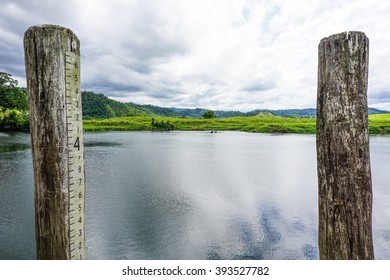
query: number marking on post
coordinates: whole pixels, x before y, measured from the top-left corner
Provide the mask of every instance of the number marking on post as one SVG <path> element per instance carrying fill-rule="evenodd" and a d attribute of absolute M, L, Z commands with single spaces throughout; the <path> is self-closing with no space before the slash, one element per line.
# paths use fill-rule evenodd
<path fill-rule="evenodd" d="M 69 221 L 70 259 L 85 259 L 85 233 L 84 229 L 85 207 L 85 187 L 84 154 L 83 132 L 82 125 L 82 118 L 80 82 L 80 56 L 68 51 L 66 54 L 66 105 L 67 119 L 68 161 L 69 214 L 68 212 Z"/>

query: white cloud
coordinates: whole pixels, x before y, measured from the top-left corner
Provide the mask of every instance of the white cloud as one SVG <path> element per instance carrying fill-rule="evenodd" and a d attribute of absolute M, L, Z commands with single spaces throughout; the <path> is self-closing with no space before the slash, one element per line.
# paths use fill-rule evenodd
<path fill-rule="evenodd" d="M 0 43 L 4 51 L 0 51 L 0 71 L 10 71 L 14 76 L 23 78 L 23 59 L 22 40 L 23 32 L 31 25 L 43 23 L 53 23 L 71 28 L 80 38 L 82 46 L 82 85 L 84 89 L 98 91 L 121 100 L 166 106 L 205 107 L 215 109 L 250 110 L 258 108 L 292 108 L 315 107 L 317 80 L 317 47 L 321 39 L 335 33 L 351 30 L 364 31 L 370 40 L 370 64 L 369 101 L 383 109 L 390 109 L 387 95 L 390 91 L 387 75 L 390 71 L 389 55 L 390 5 L 387 1 L 344 0 L 336 1 L 320 0 L 316 1 L 300 0 L 296 1 L 236 0 L 132 0 L 90 1 L 86 0 L 40 1 L 10 1 L 0 0 L 2 8 L 0 12 Z"/>

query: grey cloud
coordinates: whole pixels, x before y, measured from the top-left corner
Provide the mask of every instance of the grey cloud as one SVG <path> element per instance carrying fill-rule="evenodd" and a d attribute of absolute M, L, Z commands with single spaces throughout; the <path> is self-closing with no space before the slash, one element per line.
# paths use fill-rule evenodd
<path fill-rule="evenodd" d="M 85 87 L 97 92 L 111 92 L 115 89 L 115 93 L 111 93 L 110 95 L 118 97 L 126 97 L 128 93 L 141 92 L 143 91 L 143 89 L 139 87 L 128 85 L 108 83 L 92 83 L 94 84 L 90 84 L 82 85 Z"/>
<path fill-rule="evenodd" d="M 256 106 L 283 107 L 293 104 L 315 104 L 311 94 L 293 94 L 292 87 L 298 88 L 300 92 L 314 92 L 311 88 L 315 82 L 314 68 L 303 62 L 316 60 L 316 40 L 353 21 L 339 13 L 341 25 L 331 26 L 328 15 L 337 9 L 349 6 L 348 1 L 330 6 L 318 4 L 302 7 L 305 13 L 296 13 L 296 5 L 286 3 L 280 11 L 273 1 L 259 5 L 250 0 L 237 8 L 237 16 L 222 8 L 238 1 L 217 1 L 211 5 L 205 1 L 189 1 L 187 5 L 180 1 L 167 0 L 163 3 L 153 0 L 111 1 L 51 0 L 0 0 L 0 70 L 21 78 L 25 77 L 24 70 L 23 35 L 29 26 L 46 23 L 65 26 L 73 30 L 81 40 L 82 88 L 129 100 L 150 100 L 165 104 L 176 103 L 188 106 L 207 107 L 209 103 L 233 109 Z M 373 58 L 370 69 L 380 69 L 375 79 L 376 89 L 387 89 L 386 46 L 390 40 L 386 31 L 389 4 L 384 1 L 378 9 L 373 3 L 365 16 L 367 21 L 366 29 L 375 48 L 370 49 L 370 54 Z M 370 104 L 389 102 L 390 91 L 382 91 L 368 94 Z M 200 13 L 205 12 L 212 14 L 210 21 Z M 351 4 L 355 7 L 363 6 L 359 0 Z M 237 20 L 244 23 L 240 25 L 229 25 Z M 326 7 L 328 11 L 324 13 L 318 7 Z M 354 18 L 362 18 L 357 12 Z M 295 69 L 299 69 L 300 75 L 296 75 Z M 256 80 L 254 72 L 261 78 Z M 238 71 L 228 71 L 233 68 Z M 196 8 L 190 10 L 188 6 Z M 379 25 L 374 22 L 385 23 Z M 379 49 L 378 42 L 382 44 Z"/>
<path fill-rule="evenodd" d="M 134 40 L 132 41 L 130 37 L 125 43 L 123 47 L 125 49 L 129 52 L 131 56 L 137 57 L 139 61 L 150 62 L 151 60 L 166 59 L 174 55 L 183 55 L 189 50 L 185 43 L 180 42 L 177 37 L 175 41 L 175 38 L 164 37 L 164 32 L 159 32 L 155 28 L 148 26 L 145 31 L 138 34 L 133 34 L 133 36 L 143 39 L 139 40 Z"/>
<path fill-rule="evenodd" d="M 162 99 L 167 100 L 169 99 L 176 100 L 184 98 L 189 94 L 178 90 L 175 90 L 166 85 L 160 85 L 158 88 L 150 90 L 150 96 L 157 99 Z"/>
<path fill-rule="evenodd" d="M 179 37 L 179 35 L 166 29 L 164 22 L 165 18 L 155 15 L 156 4 L 140 1 L 134 10 L 129 11 L 129 20 L 124 20 L 122 12 L 118 22 L 111 22 L 111 27 L 106 26 L 99 32 L 93 24 L 91 24 L 91 30 L 84 26 L 79 39 L 85 39 L 85 43 L 82 50 L 83 60 L 88 69 L 94 70 L 93 76 L 87 72 L 89 82 L 83 85 L 91 89 L 96 87 L 102 84 L 106 86 L 99 86 L 105 93 L 110 94 L 110 92 L 118 90 L 122 92 L 128 91 L 133 92 L 137 90 L 142 91 L 150 97 L 155 98 L 155 92 L 162 92 L 165 94 L 159 94 L 160 98 L 166 98 L 166 93 L 170 88 L 163 83 L 170 81 L 165 76 L 158 73 L 159 78 L 153 77 L 157 70 L 158 66 L 168 61 L 171 57 L 188 53 L 187 43 Z M 113 77 L 121 77 L 119 82 L 112 83 Z M 108 75 L 101 75 L 102 72 L 110 71 Z M 94 69 L 93 65 L 98 65 L 98 69 Z M 95 31 L 92 35 L 88 33 Z"/>
<path fill-rule="evenodd" d="M 257 81 L 259 82 L 254 82 L 249 84 L 243 88 L 241 89 L 244 91 L 253 92 L 257 92 L 269 90 L 275 87 L 274 83 L 272 81 L 268 81 L 262 82 L 264 81 Z"/>
<path fill-rule="evenodd" d="M 86 75 L 89 76 L 83 79 L 81 85 L 83 89 L 95 91 L 100 93 L 109 94 L 114 93 L 112 92 L 120 93 L 121 97 L 123 97 L 129 93 L 140 92 L 145 91 L 145 89 L 140 82 L 140 81 L 122 78 L 118 79 L 115 79 L 117 71 L 118 72 L 121 70 L 106 68 L 108 69 L 102 69 L 95 75 L 89 73 L 85 73 L 85 70 L 82 70 L 82 77 Z M 118 73 L 119 76 L 122 73 Z"/>
<path fill-rule="evenodd" d="M 152 97 L 156 99 L 159 99 L 168 100 L 172 98 L 172 95 L 168 94 L 165 92 L 154 92 L 150 94 L 150 97 Z"/>
<path fill-rule="evenodd" d="M 24 60 L 23 45 L 22 40 L 24 32 L 24 25 L 17 21 L 16 14 L 12 13 L 7 13 L 4 7 L 10 3 L 5 3 L 1 5 L 3 9 L 0 9 L 0 69 L 9 73 L 16 76 L 24 76 Z"/>
<path fill-rule="evenodd" d="M 23 76 L 25 75 L 24 66 L 24 56 L 22 47 L 17 45 L 8 45 L 1 42 L 2 38 L 0 36 L 0 69 L 2 69 L 8 73 L 11 73 L 12 75 L 19 76 Z"/>
<path fill-rule="evenodd" d="M 369 103 L 386 103 L 390 102 L 390 91 L 381 91 L 383 92 L 368 93 L 368 99 Z"/>
<path fill-rule="evenodd" d="M 22 39 L 24 33 L 29 25 L 30 19 L 22 17 L 20 13 L 25 13 L 27 14 L 26 10 L 32 12 L 34 11 L 28 8 L 30 3 L 22 3 L 25 1 L 7 1 L 1 4 L 2 9 L 0 9 L 0 23 L 3 29 L 14 34 Z M 34 1 L 28 1 L 32 3 Z"/>
<path fill-rule="evenodd" d="M 3 27 L 22 38 L 24 33 L 30 26 L 40 24 L 55 24 L 70 23 L 75 16 L 73 13 L 72 7 L 73 1 L 66 0 L 62 1 L 40 0 L 41 1 L 19 0 L 14 1 L 5 1 L 1 4 L 2 8 L 0 12 L 1 17 L 0 22 Z"/>
<path fill-rule="evenodd" d="M 146 63 L 140 62 L 142 61 L 137 61 L 131 65 L 132 70 L 140 74 L 144 74 L 145 75 L 150 74 L 152 73 L 154 68 L 153 65 L 151 65 Z"/>
<path fill-rule="evenodd" d="M 23 38 L 25 32 L 30 26 L 38 24 L 54 22 L 62 18 L 66 18 L 67 12 L 64 6 L 66 1 L 40 1 L 18 0 L 16 1 L 2 1 L 0 12 L 0 69 L 9 73 L 15 76 L 25 77 L 24 66 Z"/>

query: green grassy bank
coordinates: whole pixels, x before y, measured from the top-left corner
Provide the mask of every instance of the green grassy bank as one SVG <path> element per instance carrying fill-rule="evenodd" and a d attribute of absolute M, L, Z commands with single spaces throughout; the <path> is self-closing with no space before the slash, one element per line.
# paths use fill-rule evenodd
<path fill-rule="evenodd" d="M 294 118 L 272 117 L 242 117 L 222 118 L 206 119 L 184 118 L 164 117 L 166 118 L 154 117 L 155 122 L 168 122 L 173 125 L 175 130 L 184 131 L 209 131 L 213 130 L 222 131 L 238 131 L 264 133 L 289 133 L 314 134 L 316 129 L 316 122 L 314 118 Z M 84 120 L 84 129 L 87 131 L 150 131 L 155 129 L 152 125 L 152 117 L 148 116 L 140 116 L 136 117 L 125 117 L 105 119 Z M 369 116 L 370 134 L 390 134 L 390 113 L 383 115 L 373 115 Z"/>

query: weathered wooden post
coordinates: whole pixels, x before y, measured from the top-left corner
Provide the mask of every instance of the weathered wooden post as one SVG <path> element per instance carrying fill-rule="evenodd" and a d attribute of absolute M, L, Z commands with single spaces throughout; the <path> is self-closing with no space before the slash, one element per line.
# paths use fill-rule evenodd
<path fill-rule="evenodd" d="M 80 44 L 78 39 L 72 31 L 66 28 L 50 25 L 32 26 L 27 30 L 24 37 L 25 59 L 30 116 L 30 128 L 34 168 L 36 236 L 37 259 L 83 259 L 85 254 L 84 211 L 85 178 L 84 174 L 83 141 L 80 82 Z"/>
<path fill-rule="evenodd" d="M 372 192 L 369 149 L 368 114 L 367 99 L 369 41 L 363 32 L 345 32 L 322 39 L 319 45 L 317 102 L 317 147 L 319 198 L 319 243 L 320 259 L 374 259 L 372 235 Z"/>

